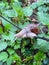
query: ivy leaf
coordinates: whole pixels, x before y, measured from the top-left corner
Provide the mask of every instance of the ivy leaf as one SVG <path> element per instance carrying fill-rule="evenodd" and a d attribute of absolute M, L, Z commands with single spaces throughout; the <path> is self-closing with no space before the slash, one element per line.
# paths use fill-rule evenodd
<path fill-rule="evenodd" d="M 0 41 L 0 51 L 1 51 L 7 48 L 7 43 L 5 42 Z"/>
<path fill-rule="evenodd" d="M 8 56 L 9 55 L 5 52 L 1 52 L 0 55 L 0 61 L 6 62 L 5 61 L 7 60 Z"/>

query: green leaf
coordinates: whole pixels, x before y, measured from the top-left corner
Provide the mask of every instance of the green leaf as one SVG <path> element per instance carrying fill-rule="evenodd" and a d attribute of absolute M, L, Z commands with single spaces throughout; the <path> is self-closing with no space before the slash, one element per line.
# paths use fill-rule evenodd
<path fill-rule="evenodd" d="M 0 65 L 3 65 L 3 63 L 4 62 L 0 61 Z"/>
<path fill-rule="evenodd" d="M 34 9 L 41 6 L 43 7 L 44 4 L 48 4 L 49 2 L 49 1 L 44 0 L 40 0 L 37 2 L 35 2 L 30 5 L 31 8 Z"/>
<path fill-rule="evenodd" d="M 40 6 L 39 8 L 38 6 L 38 11 L 41 12 L 43 11 L 46 12 L 49 10 L 49 7 L 44 6 Z"/>
<path fill-rule="evenodd" d="M 12 27 L 11 24 L 6 24 L 5 27 L 6 29 L 10 29 Z"/>
<path fill-rule="evenodd" d="M 6 5 L 2 2 L 0 2 L 0 10 L 4 8 L 5 6 Z"/>
<path fill-rule="evenodd" d="M 21 48 L 21 52 L 24 53 L 25 52 L 25 48 Z"/>
<path fill-rule="evenodd" d="M 0 61 L 4 61 L 3 62 L 7 61 L 8 55 L 6 52 L 1 52 L 0 55 Z"/>
<path fill-rule="evenodd" d="M 14 41 L 14 33 L 10 32 L 8 36 L 4 34 L 3 36 L 2 34 L 3 38 L 4 39 Z"/>
<path fill-rule="evenodd" d="M 19 57 L 16 53 L 13 55 L 13 59 L 16 60 L 21 61 L 20 55 Z"/>
<path fill-rule="evenodd" d="M 12 26 L 12 24 L 11 24 L 5 20 L 1 18 L 2 22 L 3 25 L 8 29 L 10 29 Z M 8 18 L 4 16 L 4 17 L 10 21 L 10 19 L 8 19 Z"/>
<path fill-rule="evenodd" d="M 0 34 L 4 33 L 3 32 L 1 25 L 0 28 Z"/>
<path fill-rule="evenodd" d="M 37 7 L 38 3 L 34 2 L 36 3 L 33 3 L 29 6 L 33 9 L 35 9 Z"/>
<path fill-rule="evenodd" d="M 2 13 L 9 17 L 17 17 L 17 12 L 16 14 L 14 10 L 6 10 L 3 12 Z"/>
<path fill-rule="evenodd" d="M 0 51 L 1 51 L 7 48 L 7 43 L 2 41 L 0 41 Z"/>
<path fill-rule="evenodd" d="M 12 42 L 12 41 L 8 43 L 8 46 L 14 47 L 15 43 L 16 42 Z"/>
<path fill-rule="evenodd" d="M 14 54 L 15 52 L 13 49 L 9 48 L 7 50 L 10 55 Z"/>
<path fill-rule="evenodd" d="M 22 8 L 19 3 L 13 3 L 12 8 L 13 6 L 13 10 L 17 13 L 18 17 L 20 17 L 24 15 L 23 12 Z"/>
<path fill-rule="evenodd" d="M 45 59 L 46 57 L 46 56 L 43 52 L 39 52 L 34 55 L 34 60 L 39 61 L 41 61 Z"/>
<path fill-rule="evenodd" d="M 19 57 L 16 53 L 12 56 L 14 61 L 16 61 L 16 65 L 21 65 L 21 60 L 20 55 Z"/>
<path fill-rule="evenodd" d="M 36 44 L 34 46 L 35 49 L 39 49 L 44 52 L 48 52 L 49 50 L 49 42 L 48 42 L 44 40 L 38 39 Z"/>
<path fill-rule="evenodd" d="M 19 57 L 16 53 L 12 55 L 7 59 L 7 65 L 11 65 L 11 63 L 16 62 L 16 65 L 21 65 L 21 60 L 20 55 Z"/>
<path fill-rule="evenodd" d="M 31 16 L 33 11 L 32 10 L 30 7 L 24 7 L 23 9 L 25 17 L 26 16 Z"/>
<path fill-rule="evenodd" d="M 49 14 L 41 12 L 36 13 L 38 14 L 38 18 L 41 23 L 45 25 L 49 25 Z"/>
<path fill-rule="evenodd" d="M 20 44 L 16 44 L 14 47 L 14 49 L 19 49 L 20 48 Z"/>
<path fill-rule="evenodd" d="M 10 56 L 7 60 L 7 65 L 11 65 L 13 61 L 12 56 Z"/>

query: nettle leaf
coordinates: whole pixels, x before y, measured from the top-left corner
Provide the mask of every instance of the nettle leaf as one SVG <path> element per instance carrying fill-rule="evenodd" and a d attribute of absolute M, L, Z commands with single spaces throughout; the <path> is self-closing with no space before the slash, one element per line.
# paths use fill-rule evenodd
<path fill-rule="evenodd" d="M 30 7 L 24 7 L 23 9 L 25 16 L 31 16 L 33 11 Z"/>
<path fill-rule="evenodd" d="M 41 12 L 39 12 L 37 13 L 39 21 L 43 24 L 45 25 L 49 25 L 49 14 Z"/>
<path fill-rule="evenodd" d="M 14 10 L 6 10 L 3 12 L 2 13 L 9 17 L 17 17 L 17 12 L 16 14 Z"/>
<path fill-rule="evenodd" d="M 14 54 L 15 52 L 13 49 L 9 48 L 7 50 L 10 55 Z"/>
<path fill-rule="evenodd" d="M 7 48 L 7 43 L 2 41 L 0 41 L 0 51 L 1 51 Z"/>
<path fill-rule="evenodd" d="M 6 52 L 1 52 L 0 55 L 0 61 L 4 61 L 3 62 L 7 61 L 8 55 Z"/>

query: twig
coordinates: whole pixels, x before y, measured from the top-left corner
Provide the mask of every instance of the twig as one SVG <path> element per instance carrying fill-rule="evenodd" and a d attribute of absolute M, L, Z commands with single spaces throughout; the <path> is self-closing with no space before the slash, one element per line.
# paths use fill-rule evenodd
<path fill-rule="evenodd" d="M 8 22 L 17 28 L 21 30 L 22 30 L 22 29 L 10 21 L 0 14 L 0 18 L 1 17 Z"/>

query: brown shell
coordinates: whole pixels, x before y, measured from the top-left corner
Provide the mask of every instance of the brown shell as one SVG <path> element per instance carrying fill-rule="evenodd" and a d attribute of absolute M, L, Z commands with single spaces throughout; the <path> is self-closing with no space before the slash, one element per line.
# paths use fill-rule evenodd
<path fill-rule="evenodd" d="M 32 32 L 36 34 L 39 34 L 40 32 L 41 31 L 37 28 L 33 28 L 35 29 L 31 29 L 31 33 Z"/>

